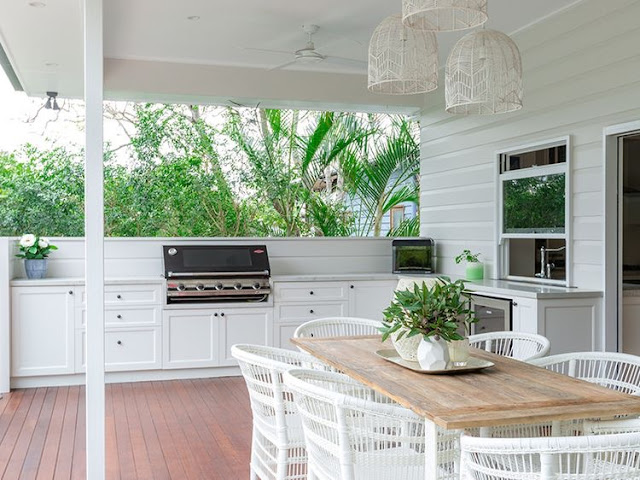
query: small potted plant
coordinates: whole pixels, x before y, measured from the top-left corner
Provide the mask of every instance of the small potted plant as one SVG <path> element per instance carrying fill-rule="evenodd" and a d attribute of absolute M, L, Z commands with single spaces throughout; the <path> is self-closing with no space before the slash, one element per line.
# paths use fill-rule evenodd
<path fill-rule="evenodd" d="M 396 291 L 394 300 L 384 312 L 384 321 L 381 329 L 383 342 L 390 337 L 395 346 L 398 341 L 418 338 L 416 353 L 404 351 L 396 346 L 399 354 L 406 360 L 417 360 L 424 370 L 436 370 L 446 368 L 449 361 L 449 342 L 462 340 L 465 338 L 460 334 L 461 326 L 475 322 L 474 312 L 470 309 L 469 297 L 461 280 L 450 282 L 445 277 L 430 287 L 426 283 L 414 284 L 412 289 Z"/>
<path fill-rule="evenodd" d="M 479 260 L 480 253 L 473 253 L 469 250 L 465 249 L 462 253 L 455 258 L 456 264 L 460 264 L 462 261 L 466 261 L 465 278 L 468 280 L 482 280 L 484 275 L 484 264 L 481 262 Z"/>
<path fill-rule="evenodd" d="M 24 259 L 25 271 L 28 279 L 38 279 L 45 278 L 47 272 L 48 260 L 48 256 L 50 252 L 58 248 L 51 244 L 48 238 L 37 236 L 33 234 L 24 234 L 19 241 L 19 249 L 21 253 L 17 254 L 16 256 Z"/>

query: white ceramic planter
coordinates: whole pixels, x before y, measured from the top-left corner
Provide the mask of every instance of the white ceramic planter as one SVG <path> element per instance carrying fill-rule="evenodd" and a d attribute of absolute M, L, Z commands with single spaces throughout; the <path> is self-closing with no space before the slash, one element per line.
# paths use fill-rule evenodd
<path fill-rule="evenodd" d="M 446 368 L 449 361 L 449 351 L 448 344 L 441 338 L 437 340 L 433 337 L 429 337 L 426 339 L 422 338 L 417 351 L 417 359 L 422 369 L 427 370 L 441 370 Z"/>
<path fill-rule="evenodd" d="M 402 331 L 407 332 L 407 329 L 402 329 L 391 335 L 392 344 L 402 359 L 410 361 L 417 361 L 417 350 L 422 338 L 422 335 L 416 335 L 408 338 L 405 333 L 402 338 L 398 340 L 397 337 Z"/>

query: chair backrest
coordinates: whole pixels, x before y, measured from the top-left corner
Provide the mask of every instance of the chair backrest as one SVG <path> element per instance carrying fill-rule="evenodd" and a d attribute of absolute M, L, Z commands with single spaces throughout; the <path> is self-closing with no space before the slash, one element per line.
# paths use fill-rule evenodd
<path fill-rule="evenodd" d="M 525 361 L 546 356 L 550 348 L 550 341 L 545 337 L 541 335 L 528 333 L 508 331 L 502 331 L 500 332 L 492 332 L 473 335 L 469 336 L 470 346 L 485 350 L 499 355 Z"/>
<path fill-rule="evenodd" d="M 606 420 L 585 420 L 582 425 L 582 430 L 584 434 L 589 435 L 607 434 L 626 433 L 634 433 L 632 432 L 640 433 L 640 419 L 636 418 L 627 418 L 629 419 Z"/>
<path fill-rule="evenodd" d="M 309 321 L 299 326 L 294 333 L 294 338 L 305 337 L 315 337 L 319 338 L 328 337 L 366 335 L 382 335 L 378 329 L 382 326 L 380 321 L 369 319 L 353 317 L 328 317 Z"/>
<path fill-rule="evenodd" d="M 245 344 L 237 344 L 232 346 L 231 351 L 232 356 L 237 359 L 249 393 L 251 406 L 254 419 L 254 425 L 276 432 L 279 436 L 282 444 L 289 443 L 289 438 L 302 438 L 302 432 L 291 432 L 291 428 L 301 428 L 300 422 L 292 421 L 291 416 L 297 416 L 292 394 L 283 382 L 282 374 L 292 368 L 326 369 L 325 365 L 308 355 L 300 352 L 265 346 Z"/>
<path fill-rule="evenodd" d="M 554 480 L 560 479 L 585 480 L 640 479 L 640 432 L 608 435 L 593 435 L 578 437 L 508 438 L 493 438 L 462 436 L 461 442 L 463 478 L 480 480 L 519 479 Z"/>
<path fill-rule="evenodd" d="M 530 363 L 559 373 L 601 385 L 614 390 L 636 395 L 640 394 L 640 358 L 633 355 L 611 352 L 578 352 L 572 353 L 560 354 L 534 360 Z"/>
<path fill-rule="evenodd" d="M 424 445 L 425 441 L 424 420 L 386 397 L 342 374 L 329 372 L 295 369 L 284 374 L 285 384 L 293 391 L 296 405 L 302 418 L 310 471 L 320 478 L 351 480 L 357 477 L 370 479 L 395 478 L 406 480 L 424 479 Z M 389 472 L 396 472 L 395 477 Z"/>

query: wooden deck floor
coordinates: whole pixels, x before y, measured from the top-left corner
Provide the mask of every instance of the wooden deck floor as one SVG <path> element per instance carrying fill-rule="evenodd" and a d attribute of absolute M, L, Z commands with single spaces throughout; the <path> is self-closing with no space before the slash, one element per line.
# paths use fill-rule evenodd
<path fill-rule="evenodd" d="M 241 377 L 229 378 L 117 384 L 107 385 L 106 413 L 107 479 L 185 480 L 190 479 L 248 479 L 251 433 L 251 413 L 246 388 Z M 85 404 L 83 387 L 58 387 L 18 390 L 6 395 L 0 402 L 0 475 L 3 480 L 48 479 L 85 479 Z"/>

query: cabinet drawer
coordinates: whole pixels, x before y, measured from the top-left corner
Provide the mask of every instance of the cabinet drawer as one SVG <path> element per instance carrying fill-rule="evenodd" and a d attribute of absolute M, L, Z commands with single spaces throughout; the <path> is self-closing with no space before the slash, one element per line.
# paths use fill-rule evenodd
<path fill-rule="evenodd" d="M 105 288 L 105 306 L 116 305 L 133 305 L 156 304 L 161 304 L 161 298 L 162 285 L 137 285 L 133 284 L 127 285 L 107 285 Z M 83 304 L 86 303 L 85 293 L 83 291 Z"/>
<path fill-rule="evenodd" d="M 137 370 L 160 369 L 161 365 L 160 349 L 161 341 L 161 327 L 150 327 L 145 329 L 125 330 L 112 330 L 105 332 L 105 371 L 122 371 Z M 78 366 L 80 371 L 84 371 L 86 366 L 86 331 L 78 331 L 82 351 Z"/>
<path fill-rule="evenodd" d="M 160 326 L 160 316 L 161 312 L 159 307 L 140 308 L 119 308 L 109 307 L 105 312 L 105 327 L 111 327 L 141 325 L 156 325 Z M 86 310 L 82 309 L 76 327 L 83 328 L 86 326 Z"/>
<path fill-rule="evenodd" d="M 312 283 L 276 283 L 275 288 L 275 301 L 286 302 L 311 301 L 315 302 L 320 301 L 346 300 L 348 293 L 347 284 L 340 282 L 316 282 Z"/>
<path fill-rule="evenodd" d="M 327 317 L 345 316 L 347 309 L 347 302 L 341 302 L 339 303 L 321 303 L 298 305 L 280 305 L 279 310 L 278 320 L 282 323 L 295 322 L 300 322 Z"/>

